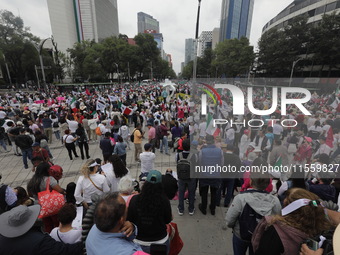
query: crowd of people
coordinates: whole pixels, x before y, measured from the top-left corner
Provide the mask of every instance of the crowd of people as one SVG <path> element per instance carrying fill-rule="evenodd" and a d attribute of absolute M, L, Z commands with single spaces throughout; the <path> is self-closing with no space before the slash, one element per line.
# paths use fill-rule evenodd
<path fill-rule="evenodd" d="M 245 105 L 245 116 L 234 115 L 232 95 L 226 90 L 220 91 L 221 102 L 209 97 L 206 115 L 202 114 L 200 95 L 203 91 L 185 84 L 176 85 L 176 91 L 170 91 L 170 86 L 155 83 L 146 87 L 138 86 L 125 87 L 117 85 L 106 89 L 85 89 L 81 91 L 41 93 L 19 93 L 0 96 L 0 144 L 6 154 L 11 152 L 22 157 L 24 170 L 31 164 L 34 173 L 26 188 L 0 185 L 0 254 L 102 254 L 114 251 L 118 254 L 178 254 L 181 247 L 180 238 L 174 238 L 173 214 L 170 201 L 177 200 L 177 215 L 185 215 L 187 202 L 189 215 L 193 217 L 196 213 L 216 215 L 216 207 L 227 207 L 226 226 L 233 229 L 233 238 L 228 247 L 237 255 L 248 254 L 322 254 L 322 250 L 330 249 L 317 240 L 321 235 L 334 230 L 340 219 L 337 213 L 340 187 L 338 176 L 340 145 L 340 106 L 337 92 L 320 95 L 313 93 L 310 101 L 305 105 L 312 115 L 303 115 L 296 106 L 289 106 L 287 116 L 282 116 L 280 106 L 270 115 L 255 116 Z M 53 157 L 50 147 L 52 143 L 65 147 L 70 161 L 80 157 L 84 161 L 77 182 L 68 184 L 64 189 L 59 184 L 62 173 L 57 157 Z M 42 217 L 40 210 L 42 192 L 47 191 L 65 198 L 55 213 Z M 261 88 L 253 89 L 254 108 L 267 111 L 271 105 L 271 94 Z M 217 165 L 234 167 L 237 173 L 210 173 L 192 174 L 196 166 L 203 168 Z M 171 164 L 165 173 L 155 170 L 155 162 L 166 157 Z M 93 158 L 89 151 L 90 146 L 99 146 L 103 158 Z M 78 208 L 82 208 L 80 218 L 83 224 L 76 230 L 72 225 L 79 213 Z M 313 241 L 318 244 L 316 253 L 306 246 Z M 132 170 L 138 165 L 137 180 L 133 179 Z M 211 125 L 214 119 L 224 120 L 223 124 Z M 241 171 L 244 166 L 259 172 Z M 239 86 L 245 94 L 247 88 Z M 301 95 L 293 93 L 293 98 Z"/>

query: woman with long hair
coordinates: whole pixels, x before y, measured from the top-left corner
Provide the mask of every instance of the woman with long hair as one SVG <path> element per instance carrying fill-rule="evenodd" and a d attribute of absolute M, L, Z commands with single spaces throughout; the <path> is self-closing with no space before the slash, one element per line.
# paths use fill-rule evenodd
<path fill-rule="evenodd" d="M 284 201 L 284 208 L 282 211 L 282 215 L 272 216 L 273 217 L 267 216 L 260 222 L 255 231 L 252 238 L 252 245 L 256 255 L 284 255 L 299 254 L 300 247 L 302 242 L 309 238 L 313 238 L 332 228 L 332 224 L 328 219 L 325 214 L 324 208 L 320 204 L 319 197 L 312 193 L 304 189 L 298 188 L 294 188 L 287 191 L 287 195 Z"/>
<path fill-rule="evenodd" d="M 86 158 L 88 159 L 90 158 L 89 153 L 89 149 L 87 132 L 85 130 L 82 124 L 80 123 L 78 123 L 78 127 L 76 130 L 76 134 L 78 138 L 77 140 L 78 142 L 78 147 L 79 145 L 82 160 L 84 160 L 85 156 L 84 155 L 84 148 L 85 150 Z"/>
<path fill-rule="evenodd" d="M 86 211 L 92 203 L 91 196 L 94 194 L 102 195 L 102 194 L 110 191 L 109 187 L 106 180 L 105 176 L 97 173 L 98 168 L 99 164 L 94 160 L 90 159 L 82 166 L 81 171 L 81 176 L 79 176 L 74 194 L 76 200 L 76 204 L 83 206 Z"/>
<path fill-rule="evenodd" d="M 27 187 L 28 195 L 32 197 L 37 201 L 38 201 L 38 193 L 46 190 L 47 183 L 49 180 L 50 190 L 54 190 L 62 194 L 65 194 L 65 191 L 60 187 L 55 178 L 49 175 L 50 164 L 46 162 L 41 162 L 36 168 L 36 170 L 30 181 L 28 182 Z M 53 215 L 53 216 L 43 218 L 43 222 L 45 227 L 45 232 L 51 233 L 49 232 L 60 223 L 58 221 L 57 215 Z"/>
<path fill-rule="evenodd" d="M 118 190 L 118 184 L 121 178 L 129 173 L 129 171 L 126 167 L 124 163 L 121 159 L 118 154 L 114 154 L 109 157 L 108 161 L 110 161 L 108 163 L 102 166 L 102 169 L 106 177 L 108 183 L 110 187 L 111 192 L 117 192 Z"/>
<path fill-rule="evenodd" d="M 134 241 L 140 245 L 144 252 L 150 253 L 150 247 L 152 243 L 161 244 L 165 244 L 167 247 L 167 252 L 169 252 L 169 237 L 168 237 L 166 224 L 170 223 L 172 219 L 172 215 L 170 203 L 164 192 L 162 182 L 162 175 L 158 170 L 153 170 L 148 173 L 147 179 L 142 189 L 140 194 L 133 196 L 130 201 L 127 219 L 138 227 L 138 233 Z"/>

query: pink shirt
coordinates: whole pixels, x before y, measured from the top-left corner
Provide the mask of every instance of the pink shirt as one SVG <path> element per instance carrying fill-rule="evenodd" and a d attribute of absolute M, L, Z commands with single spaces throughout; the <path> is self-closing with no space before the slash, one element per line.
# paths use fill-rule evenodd
<path fill-rule="evenodd" d="M 156 131 L 154 127 L 151 127 L 148 132 L 148 136 L 150 142 L 151 139 L 154 139 L 156 135 Z"/>
<path fill-rule="evenodd" d="M 39 126 L 37 124 L 33 124 L 30 126 L 29 127 L 33 132 L 34 134 L 38 129 L 39 131 Z"/>

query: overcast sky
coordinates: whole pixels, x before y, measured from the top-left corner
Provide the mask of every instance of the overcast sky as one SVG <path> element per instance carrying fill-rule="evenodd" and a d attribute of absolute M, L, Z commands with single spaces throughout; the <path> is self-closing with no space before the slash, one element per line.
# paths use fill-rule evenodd
<path fill-rule="evenodd" d="M 152 16 L 160 22 L 160 30 L 163 35 L 164 41 L 163 45 L 165 52 L 172 55 L 173 66 L 176 73 L 180 72 L 181 62 L 184 62 L 185 42 L 185 38 L 194 38 L 195 34 L 196 20 L 198 0 L 118 0 L 119 32 L 133 38 L 137 32 L 137 13 L 141 11 L 146 13 Z M 25 26 L 30 27 L 32 33 L 42 38 L 48 38 L 51 34 L 51 29 L 46 0 L 0 0 L 0 8 L 10 10 L 16 15 L 20 15 L 24 21 Z M 255 0 L 254 11 L 250 39 L 251 44 L 256 46 L 261 34 L 263 26 L 272 18 L 278 14 L 281 10 L 289 5 L 294 0 Z M 222 0 L 201 0 L 201 6 L 200 25 L 199 32 L 212 30 L 220 25 L 220 11 Z"/>

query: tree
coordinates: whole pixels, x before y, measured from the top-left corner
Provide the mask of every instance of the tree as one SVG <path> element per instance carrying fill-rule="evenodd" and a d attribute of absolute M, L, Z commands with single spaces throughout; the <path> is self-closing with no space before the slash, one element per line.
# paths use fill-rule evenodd
<path fill-rule="evenodd" d="M 311 37 L 309 42 L 310 52 L 314 53 L 312 57 L 312 60 L 315 65 L 320 65 L 319 76 L 321 76 L 325 66 L 328 65 L 327 76 L 330 77 L 333 68 L 339 70 L 340 66 L 340 14 L 333 13 L 329 15 L 324 15 L 319 25 L 311 28 Z"/>
<path fill-rule="evenodd" d="M 4 10 L 0 10 L 0 48 L 1 52 L 0 59 L 2 65 L 4 65 L 5 60 L 9 68 L 10 74 L 14 83 L 24 83 L 28 80 L 32 80 L 35 79 L 35 74 L 34 65 L 39 63 L 38 55 L 36 50 L 32 44 L 37 44 L 41 41 L 39 38 L 30 33 L 29 28 L 25 27 L 23 20 L 19 17 L 14 16 L 12 12 Z M 5 59 L 3 58 L 3 54 L 5 57 Z"/>
<path fill-rule="evenodd" d="M 243 36 L 241 39 L 236 39 L 226 40 L 216 45 L 215 53 L 215 58 L 212 63 L 214 69 L 218 69 L 220 73 L 224 73 L 228 77 L 234 77 L 245 74 L 249 71 L 249 67 L 253 64 L 254 56 L 253 47 L 249 45 L 249 40 Z"/>

